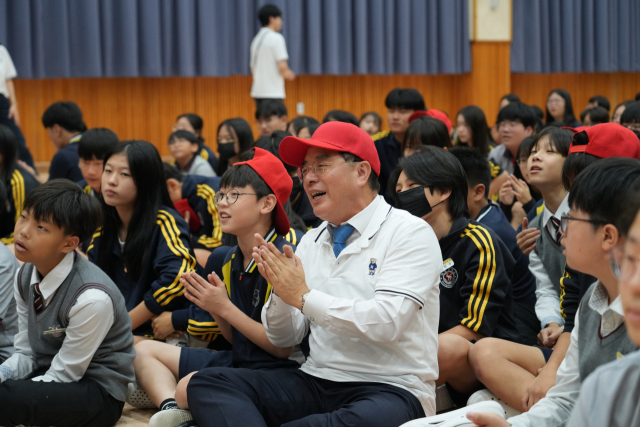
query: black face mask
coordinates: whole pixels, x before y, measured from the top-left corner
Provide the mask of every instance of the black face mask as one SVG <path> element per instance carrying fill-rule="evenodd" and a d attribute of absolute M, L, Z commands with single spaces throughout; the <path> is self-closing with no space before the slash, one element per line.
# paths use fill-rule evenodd
<path fill-rule="evenodd" d="M 398 193 L 397 194 L 399 201 L 399 208 L 407 211 L 417 217 L 421 218 L 428 214 L 432 211 L 432 207 L 429 203 L 426 197 L 423 186 L 418 186 L 411 189 Z M 433 206 L 434 207 L 443 202 L 442 201 Z"/>
<path fill-rule="evenodd" d="M 292 178 L 293 182 L 293 185 L 292 190 L 290 195 L 290 199 L 292 202 L 296 199 L 303 189 L 303 185 L 299 177 L 294 177 Z"/>
<path fill-rule="evenodd" d="M 226 142 L 224 143 L 219 143 L 218 146 L 218 154 L 219 152 L 221 158 L 228 159 L 235 156 L 236 155 L 235 148 L 235 142 Z"/>

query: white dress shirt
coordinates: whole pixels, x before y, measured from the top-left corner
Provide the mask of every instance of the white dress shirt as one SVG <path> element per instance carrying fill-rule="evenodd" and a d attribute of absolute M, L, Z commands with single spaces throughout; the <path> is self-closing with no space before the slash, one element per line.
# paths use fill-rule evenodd
<path fill-rule="evenodd" d="M 95 353 L 113 324 L 114 316 L 113 304 L 108 294 L 101 290 L 93 288 L 82 292 L 69 312 L 69 323 L 65 331 L 66 335 L 60 350 L 52 360 L 50 367 L 44 375 L 33 378 L 34 381 L 57 382 L 77 382 L 82 378 Z M 39 368 L 33 354 L 28 337 L 28 323 L 29 311 L 34 309 L 21 296 L 18 270 L 14 284 L 14 295 L 17 305 L 19 331 L 15 337 L 15 354 L 0 366 L 0 381 L 25 378 Z M 60 286 L 70 273 L 75 260 L 74 251 L 66 255 L 63 259 L 51 272 L 41 279 L 34 267 L 29 292 L 33 292 L 34 283 L 40 283 L 40 290 L 42 294 L 45 308 L 52 300 Z"/>
<path fill-rule="evenodd" d="M 555 287 L 545 269 L 540 258 L 534 250 L 529 254 L 529 268 L 536 280 L 536 303 L 535 308 L 536 314 L 543 328 L 554 321 L 563 327 L 565 321 L 561 315 L 560 304 L 560 296 L 557 292 Z M 544 204 L 542 223 L 549 231 L 550 236 L 555 236 L 555 229 L 552 224 L 551 218 L 554 217 L 560 220 L 562 215 L 569 211 L 568 196 L 568 193 L 554 214 Z M 539 231 L 544 232 L 544 230 Z"/>
<path fill-rule="evenodd" d="M 514 426 L 523 427 L 553 427 L 565 425 L 569 419 L 580 393 L 581 383 L 579 368 L 579 322 L 581 306 L 576 314 L 574 328 L 571 334 L 571 341 L 565 357 L 556 374 L 556 385 L 549 390 L 544 398 L 539 401 L 526 413 L 509 419 L 508 422 Z M 588 302 L 589 307 L 601 315 L 601 333 L 604 338 L 620 327 L 624 322 L 624 315 L 620 295 L 609 305 L 607 289 L 598 281 L 593 293 Z"/>
<path fill-rule="evenodd" d="M 310 375 L 337 382 L 373 382 L 390 384 L 409 390 L 419 399 L 427 416 L 435 414 L 435 381 L 438 377 L 437 356 L 437 332 L 439 317 L 439 277 L 442 270 L 442 257 L 436 235 L 427 223 L 405 211 L 394 209 L 379 195 L 369 206 L 348 221 L 356 229 L 347 240 L 347 247 L 335 258 L 331 230 L 326 222 L 303 237 L 296 251 L 304 266 L 306 282 L 310 289 L 302 311 L 285 304 L 274 292 L 262 312 L 262 320 L 269 339 L 274 345 L 285 347 L 300 343 L 310 327 L 310 356 L 300 369 Z"/>

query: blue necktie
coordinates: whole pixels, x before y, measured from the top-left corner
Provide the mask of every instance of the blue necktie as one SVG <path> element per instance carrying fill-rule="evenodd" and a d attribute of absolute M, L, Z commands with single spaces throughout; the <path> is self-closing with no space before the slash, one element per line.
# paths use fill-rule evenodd
<path fill-rule="evenodd" d="M 333 249 L 336 259 L 342 251 L 347 246 L 346 241 L 353 232 L 354 231 L 354 227 L 348 224 L 342 226 L 336 227 L 332 227 L 333 237 Z"/>

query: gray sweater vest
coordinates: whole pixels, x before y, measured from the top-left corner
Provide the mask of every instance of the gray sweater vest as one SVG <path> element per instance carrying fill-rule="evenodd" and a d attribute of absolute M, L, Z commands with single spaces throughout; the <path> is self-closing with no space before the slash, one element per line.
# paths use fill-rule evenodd
<path fill-rule="evenodd" d="M 566 257 L 562 254 L 563 248 L 555 243 L 546 228 L 546 224 L 542 224 L 543 214 L 539 214 L 530 223 L 529 228 L 536 228 L 540 231 L 540 235 L 536 242 L 536 246 L 535 251 L 540 258 L 545 269 L 559 297 L 561 293 L 560 281 L 563 277 L 566 263 Z"/>
<path fill-rule="evenodd" d="M 600 328 L 601 320 L 600 314 L 590 308 L 588 302 L 598 282 L 595 282 L 588 290 L 583 297 L 581 304 L 579 318 L 579 341 L 578 345 L 579 353 L 579 370 L 582 383 L 584 382 L 587 376 L 598 367 L 617 359 L 617 354 L 626 355 L 639 349 L 628 337 L 624 323 L 614 332 L 605 337 L 602 337 Z"/>
<path fill-rule="evenodd" d="M 77 256 L 70 273 L 58 289 L 43 312 L 36 316 L 33 308 L 34 293 L 30 285 L 34 264 L 24 264 L 20 273 L 20 293 L 29 308 L 28 327 L 29 342 L 34 356 L 40 368 L 48 368 L 53 358 L 60 350 L 66 335 L 64 331 L 70 322 L 69 313 L 80 294 L 89 289 L 99 289 L 108 294 L 112 300 L 114 313 L 114 321 L 106 336 L 94 355 L 83 377 L 93 380 L 105 388 L 109 394 L 120 401 L 126 401 L 128 384 L 134 381 L 133 361 L 135 357 L 130 317 L 126 309 L 124 299 L 117 287 L 104 272 L 81 256 Z"/>

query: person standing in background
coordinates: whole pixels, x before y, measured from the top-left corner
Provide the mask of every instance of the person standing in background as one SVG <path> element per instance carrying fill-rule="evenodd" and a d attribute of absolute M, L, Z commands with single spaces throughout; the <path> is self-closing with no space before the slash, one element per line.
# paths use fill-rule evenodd
<path fill-rule="evenodd" d="M 34 167 L 32 155 L 26 145 L 25 139 L 19 127 L 20 123 L 17 101 L 13 79 L 17 77 L 17 72 L 10 56 L 5 46 L 0 44 L 0 123 L 10 128 L 16 136 L 18 144 L 18 158 L 31 167 Z"/>
<path fill-rule="evenodd" d="M 250 49 L 250 64 L 253 81 L 250 96 L 256 100 L 256 108 L 262 99 L 278 99 L 282 100 L 286 97 L 284 79 L 291 81 L 295 79 L 295 73 L 288 67 L 287 60 L 289 59 L 284 38 L 279 32 L 282 27 L 282 13 L 278 7 L 268 3 L 259 10 L 258 15 L 262 28 L 253 39 Z"/>

